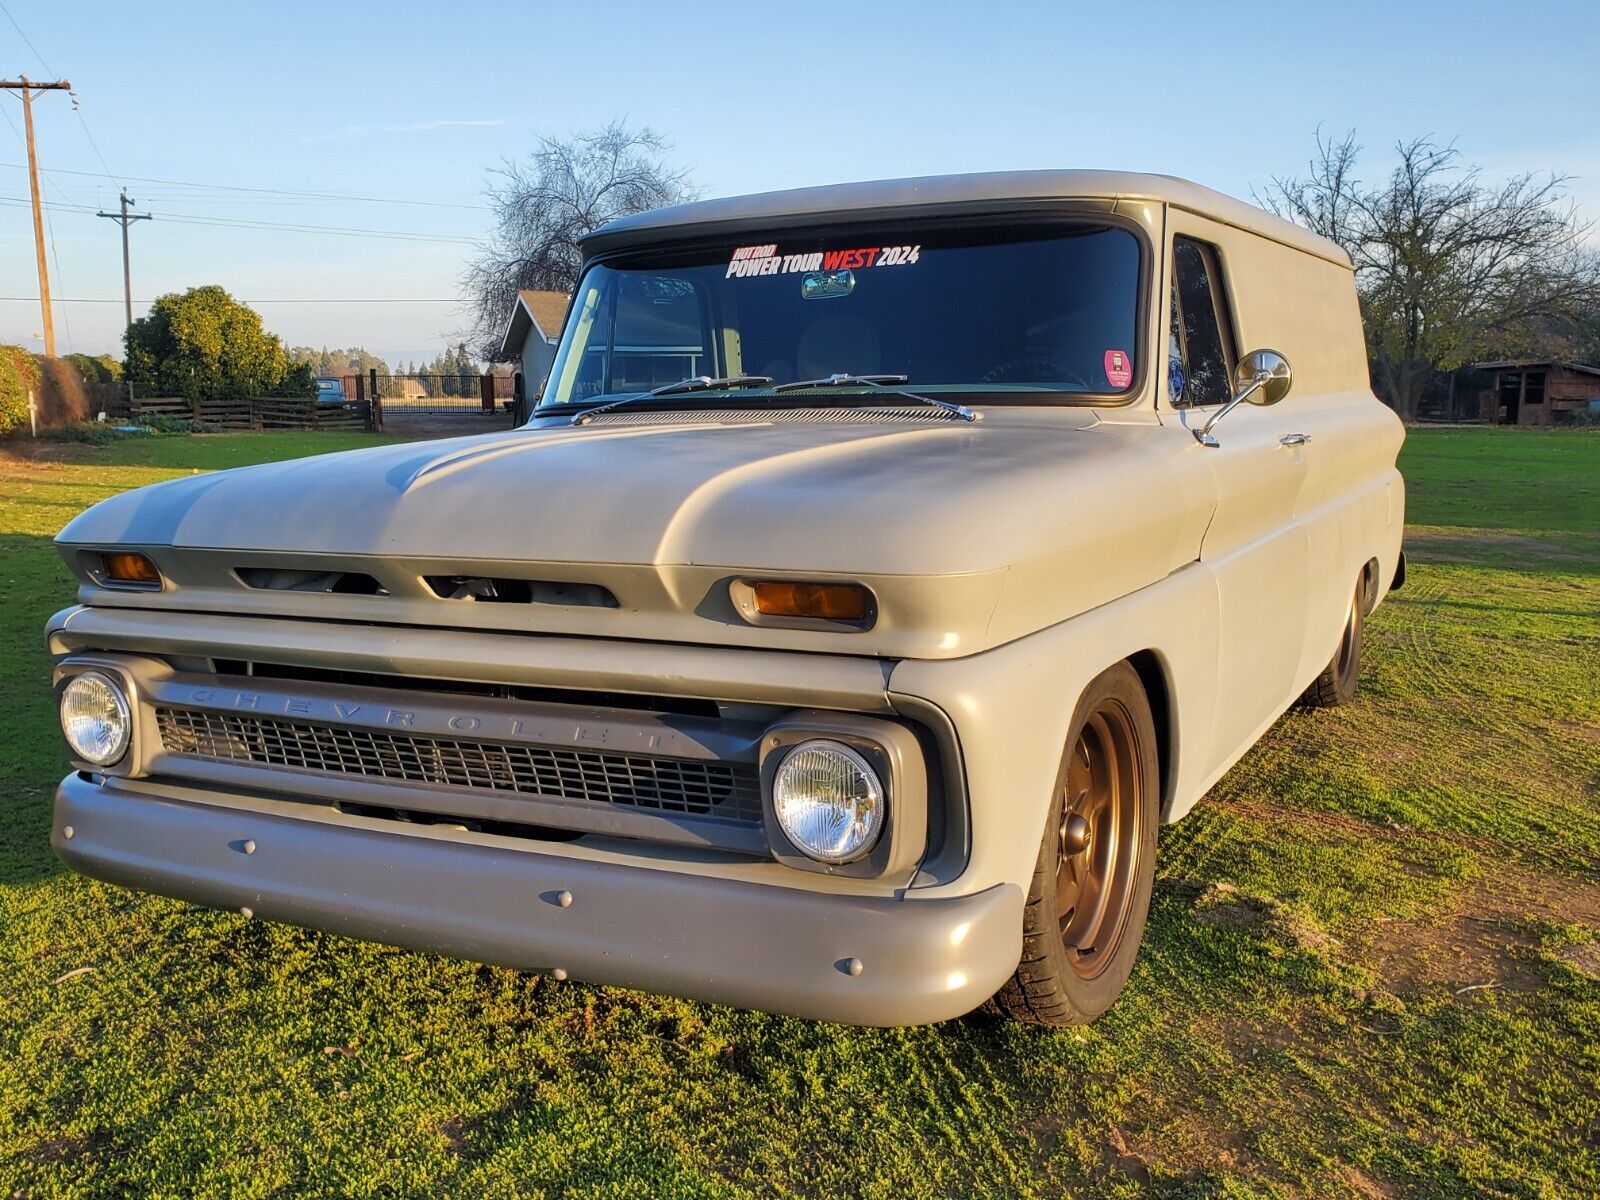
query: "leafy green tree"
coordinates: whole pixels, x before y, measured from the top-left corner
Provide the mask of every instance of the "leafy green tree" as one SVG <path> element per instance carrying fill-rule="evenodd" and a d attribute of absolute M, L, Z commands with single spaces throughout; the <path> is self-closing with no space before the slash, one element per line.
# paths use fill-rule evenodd
<path fill-rule="evenodd" d="M 148 315 L 132 323 L 126 334 L 127 370 L 142 392 L 182 396 L 191 400 L 271 394 L 313 395 L 310 369 L 290 375 L 288 358 L 281 340 L 265 330 L 259 314 L 237 301 L 220 286 L 210 285 L 158 297 Z"/>

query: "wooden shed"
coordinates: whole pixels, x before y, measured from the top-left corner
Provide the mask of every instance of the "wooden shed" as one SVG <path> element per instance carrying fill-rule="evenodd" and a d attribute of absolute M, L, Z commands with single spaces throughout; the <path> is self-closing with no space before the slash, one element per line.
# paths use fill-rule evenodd
<path fill-rule="evenodd" d="M 1485 396 L 1484 420 L 1498 424 L 1532 426 L 1547 426 L 1561 422 L 1563 413 L 1600 407 L 1600 367 L 1553 360 L 1509 360 L 1474 364 L 1476 369 L 1490 373 L 1494 380 L 1492 388 Z"/>

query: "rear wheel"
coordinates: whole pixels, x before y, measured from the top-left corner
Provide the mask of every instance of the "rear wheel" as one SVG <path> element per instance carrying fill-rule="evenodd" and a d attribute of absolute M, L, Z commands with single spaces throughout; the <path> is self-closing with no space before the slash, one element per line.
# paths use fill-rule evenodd
<path fill-rule="evenodd" d="M 1364 574 L 1357 582 L 1337 649 L 1329 663 L 1301 696 L 1300 702 L 1303 707 L 1318 708 L 1336 707 L 1350 702 L 1355 698 L 1358 687 L 1360 663 L 1363 644 L 1364 616 L 1368 606 L 1368 584 Z"/>
<path fill-rule="evenodd" d="M 1133 667 L 1122 662 L 1096 678 L 1086 689 L 1073 720 L 1024 914 L 1024 949 L 1016 974 L 994 998 L 999 1010 L 1015 1019 L 1051 1026 L 1082 1024 L 1105 1012 L 1117 998 L 1130 975 L 1144 931 L 1153 883 L 1158 807 L 1158 771 L 1153 718 L 1143 687 Z"/>

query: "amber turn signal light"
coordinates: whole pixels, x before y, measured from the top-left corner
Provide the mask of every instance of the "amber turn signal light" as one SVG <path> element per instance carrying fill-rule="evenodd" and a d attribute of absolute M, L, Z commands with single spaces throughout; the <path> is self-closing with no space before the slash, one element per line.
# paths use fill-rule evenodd
<path fill-rule="evenodd" d="M 783 617 L 858 622 L 866 620 L 872 610 L 870 593 L 860 584 L 827 584 L 796 582 L 755 582 L 750 585 L 756 612 L 763 616 Z"/>
<path fill-rule="evenodd" d="M 105 578 L 110 582 L 146 586 L 160 586 L 161 577 L 155 565 L 147 556 L 138 553 L 118 552 L 102 554 L 102 559 Z"/>

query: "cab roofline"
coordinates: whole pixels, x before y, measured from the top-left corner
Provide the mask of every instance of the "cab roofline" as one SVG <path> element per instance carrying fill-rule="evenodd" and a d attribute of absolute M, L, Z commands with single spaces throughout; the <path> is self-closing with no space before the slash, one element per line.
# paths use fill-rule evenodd
<path fill-rule="evenodd" d="M 1096 200 L 1167 203 L 1348 268 L 1352 265 L 1346 252 L 1334 243 L 1254 205 L 1174 176 L 1106 170 L 1040 170 L 965 174 L 837 184 L 691 202 L 619 218 L 592 232 L 580 242 L 586 257 L 632 247 L 843 220 L 913 212 L 920 217 L 949 212 L 997 213 L 1013 204 L 1020 210 L 1033 210 L 1052 201 Z"/>

